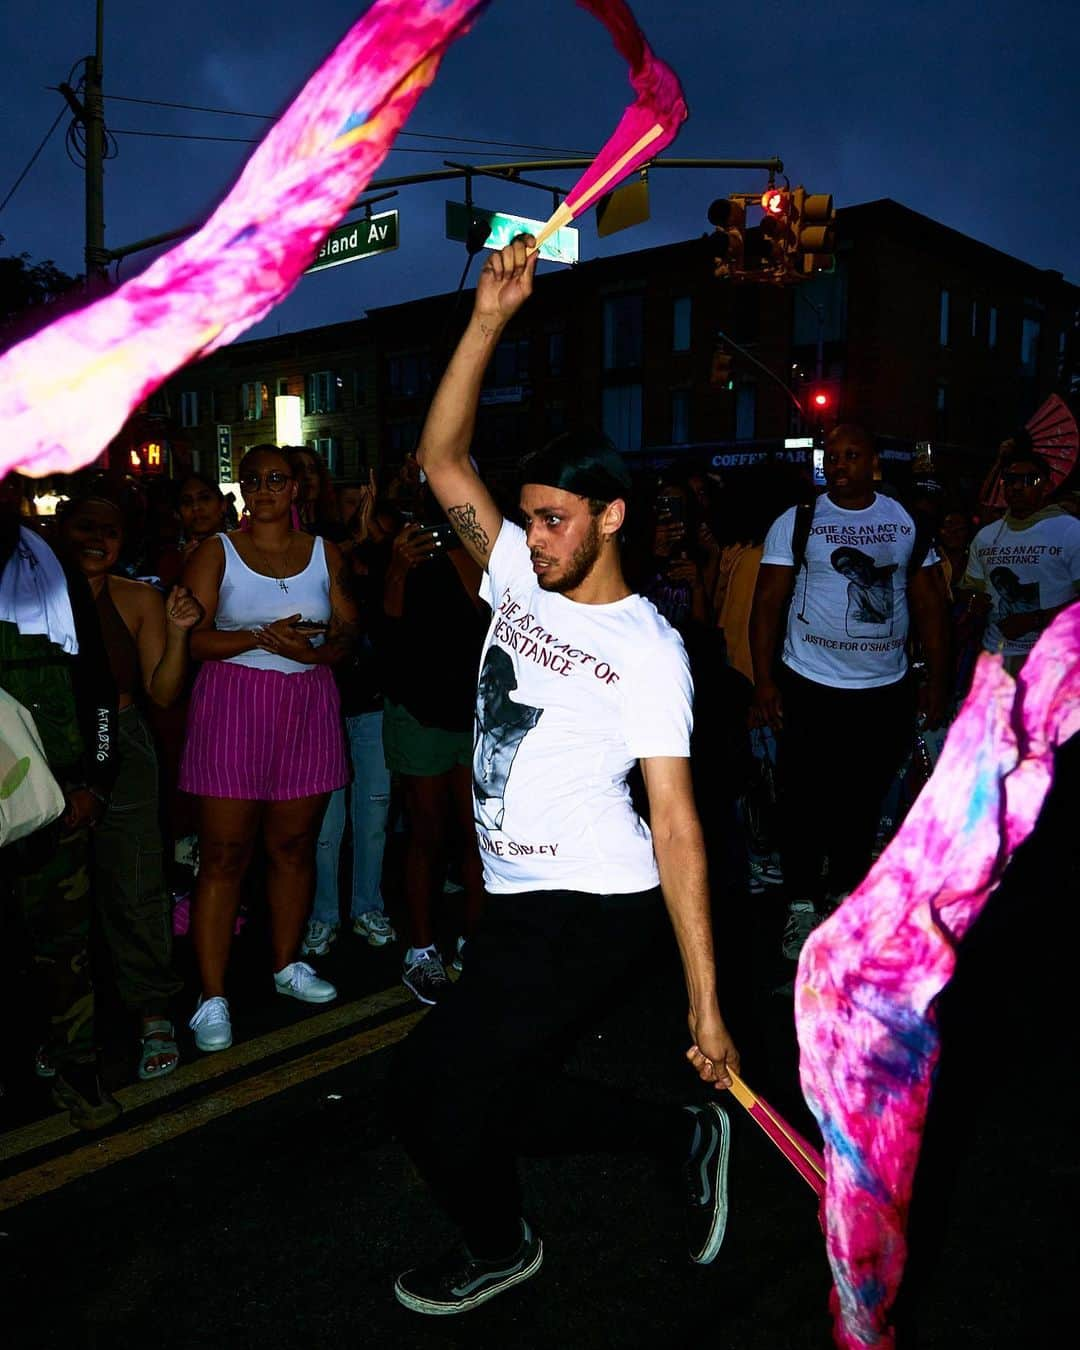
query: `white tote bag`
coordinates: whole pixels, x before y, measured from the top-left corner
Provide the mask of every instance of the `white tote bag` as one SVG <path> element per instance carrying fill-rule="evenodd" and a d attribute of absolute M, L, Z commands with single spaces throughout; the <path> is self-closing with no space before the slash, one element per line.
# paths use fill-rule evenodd
<path fill-rule="evenodd" d="M 40 737 L 32 716 L 17 700 L 0 687 L 0 848 L 13 843 L 55 820 L 64 810 L 65 802 L 63 794 L 45 759 Z"/>

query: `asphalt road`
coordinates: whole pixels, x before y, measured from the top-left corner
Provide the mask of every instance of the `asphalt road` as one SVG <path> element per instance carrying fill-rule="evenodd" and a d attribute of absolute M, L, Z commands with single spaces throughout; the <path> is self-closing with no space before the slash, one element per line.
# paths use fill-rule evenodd
<path fill-rule="evenodd" d="M 71 1134 L 14 1067 L 29 1034 L 6 993 L 7 1132 L 0 1137 L 0 1297 L 8 1346 L 80 1350 L 231 1350 L 243 1347 L 520 1347 L 524 1350 L 711 1345 L 719 1350 L 805 1350 L 831 1345 L 827 1307 L 829 1274 L 811 1192 L 736 1106 L 729 1237 L 712 1268 L 694 1268 L 682 1250 L 679 1190 L 652 1160 L 616 1153 L 524 1160 L 529 1211 L 545 1241 L 545 1268 L 537 1278 L 463 1317 L 424 1319 L 398 1306 L 391 1291 L 396 1273 L 453 1241 L 384 1124 L 380 1100 L 393 1046 L 417 1012 L 397 984 L 399 948 L 377 951 L 346 937 L 320 965 L 343 991 L 339 1005 L 311 1010 L 273 995 L 266 983 L 258 913 L 235 952 L 236 1045 L 226 1054 L 201 1058 L 186 1041 L 179 1073 L 158 1084 L 125 1089 L 126 1116 L 99 1140 Z M 1075 801 L 1062 799 L 965 946 L 956 979 L 942 1002 L 943 1060 L 919 1183 L 901 1346 L 939 1350 L 1055 1345 L 1069 1320 L 1076 1266 L 1075 1062 L 1072 951 L 1077 872 Z M 783 972 L 772 956 L 782 916 L 776 898 L 732 901 L 717 918 L 722 974 L 748 1080 L 809 1133 L 813 1127 L 797 1095 L 791 1001 L 768 992 Z M 684 1063 L 684 1006 L 673 950 L 657 952 L 616 1011 L 581 1043 L 572 1068 L 622 1091 L 674 1102 L 696 1099 L 700 1091 Z M 114 1036 L 109 1071 L 117 1082 L 130 1076 L 124 1039 Z"/>

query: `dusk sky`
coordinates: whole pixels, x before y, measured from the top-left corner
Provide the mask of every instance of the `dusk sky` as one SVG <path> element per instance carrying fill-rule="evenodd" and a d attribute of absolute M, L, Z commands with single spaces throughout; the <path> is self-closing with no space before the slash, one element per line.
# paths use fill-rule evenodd
<path fill-rule="evenodd" d="M 838 206 L 888 196 L 1016 256 L 1080 282 L 1080 157 L 1077 153 L 1076 57 L 1080 10 L 1073 0 L 900 5 L 848 0 L 815 6 L 789 0 L 734 6 L 687 0 L 636 0 L 633 8 L 655 50 L 675 67 L 692 114 L 669 155 L 744 159 L 779 155 L 792 182 L 833 194 Z M 479 163 L 550 157 L 548 151 L 464 144 L 451 136 L 527 144 L 573 153 L 595 151 L 611 131 L 630 96 L 625 67 L 598 23 L 568 0 L 529 5 L 496 0 L 471 33 L 454 46 L 407 126 L 403 134 L 376 177 L 439 169 L 446 158 Z M 174 9 L 126 0 L 105 0 L 105 93 L 265 114 L 280 112 L 365 6 L 348 0 L 190 0 Z M 119 152 L 106 171 L 106 245 L 116 247 L 205 217 L 234 180 L 252 145 L 121 135 L 124 130 L 257 138 L 267 122 L 108 100 L 105 113 Z M 461 183 L 404 188 L 391 204 L 402 213 L 399 251 L 309 276 L 250 337 L 358 317 L 368 308 L 454 288 L 464 261 L 464 247 L 443 238 L 443 202 L 462 199 Z M 0 200 L 6 194 L 62 106 L 56 86 L 93 46 L 94 0 L 7 0 L 1 15 L 5 134 L 0 142 Z M 83 181 L 64 149 L 65 118 L 0 217 L 0 253 L 26 252 L 73 272 L 83 269 Z M 764 187 L 765 173 L 667 170 L 651 175 L 651 223 L 599 241 L 591 212 L 581 224 L 582 259 L 690 238 L 709 228 L 704 214 L 713 197 Z M 473 197 L 481 205 L 546 218 L 551 196 L 477 179 Z M 573 185 L 573 172 L 535 175 L 564 189 Z M 122 280 L 149 263 L 145 252 L 124 262 Z"/>

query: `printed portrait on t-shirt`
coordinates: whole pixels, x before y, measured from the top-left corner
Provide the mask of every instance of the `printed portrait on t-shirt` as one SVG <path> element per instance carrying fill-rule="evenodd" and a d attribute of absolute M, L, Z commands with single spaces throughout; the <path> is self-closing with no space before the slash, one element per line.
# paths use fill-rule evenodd
<path fill-rule="evenodd" d="M 477 823 L 488 830 L 501 830 L 505 809 L 504 800 L 513 764 L 524 737 L 538 724 L 544 709 L 512 701 L 509 693 L 518 686 L 512 660 L 505 650 L 494 645 L 488 649 L 479 677 L 477 699 L 477 730 L 473 762 L 474 789 Z"/>
<path fill-rule="evenodd" d="M 894 618 L 893 574 L 898 570 L 896 563 L 879 567 L 872 556 L 854 547 L 847 546 L 834 549 L 830 557 L 831 566 L 848 580 L 845 625 L 847 634 L 852 637 L 880 638 L 891 636 Z"/>
<path fill-rule="evenodd" d="M 996 594 L 996 618 L 1002 619 L 1015 614 L 1035 612 L 1040 608 L 1040 590 L 1038 580 L 1026 584 L 1009 566 L 999 566 L 992 569 L 989 574 L 989 581 Z"/>

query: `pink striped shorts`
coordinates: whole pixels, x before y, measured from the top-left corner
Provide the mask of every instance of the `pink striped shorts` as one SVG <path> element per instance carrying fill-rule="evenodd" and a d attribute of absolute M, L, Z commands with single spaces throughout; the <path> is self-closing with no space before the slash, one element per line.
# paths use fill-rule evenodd
<path fill-rule="evenodd" d="M 349 777 L 336 683 L 329 667 L 315 666 L 308 672 L 292 674 L 212 660 L 204 662 L 196 679 L 189 707 L 186 738 L 179 773 L 179 789 L 198 796 L 266 801 L 290 800 L 329 792 L 347 784 Z"/>

